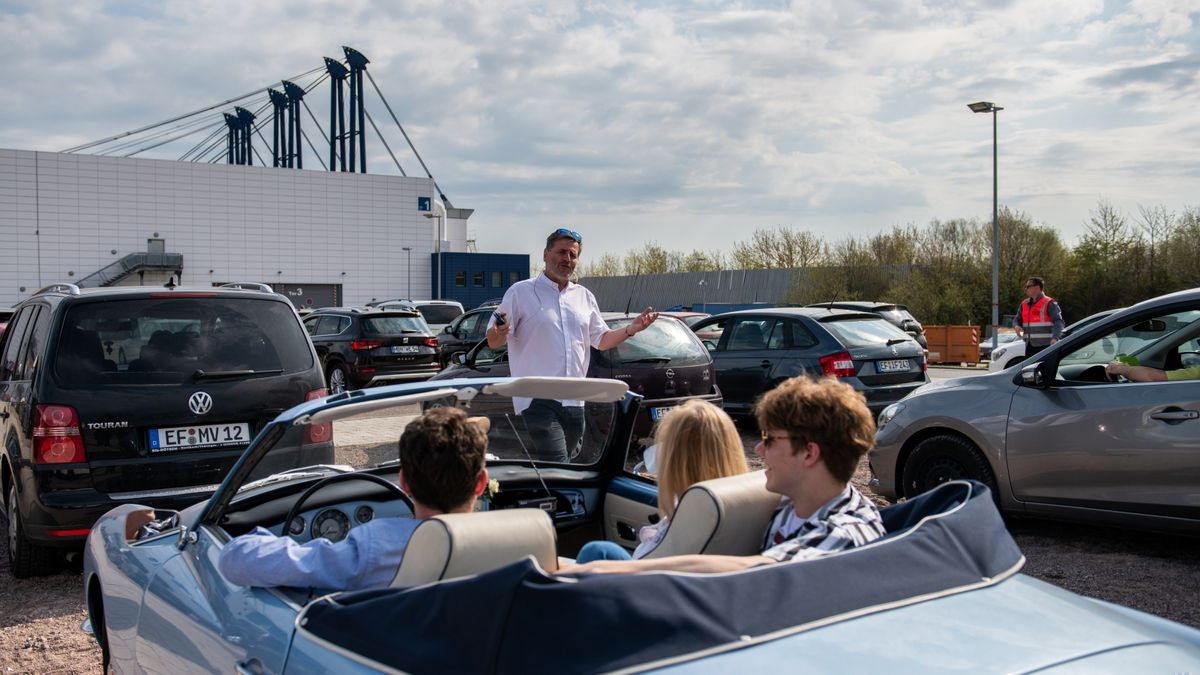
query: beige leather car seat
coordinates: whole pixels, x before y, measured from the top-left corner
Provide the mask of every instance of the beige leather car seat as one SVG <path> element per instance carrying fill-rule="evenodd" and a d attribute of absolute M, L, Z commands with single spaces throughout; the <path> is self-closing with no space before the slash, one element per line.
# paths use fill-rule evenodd
<path fill-rule="evenodd" d="M 547 513 L 539 509 L 525 508 L 460 514 L 444 514 L 425 520 L 414 531 L 391 586 L 405 587 L 481 573 L 533 556 L 544 570 L 557 571 L 556 536 L 553 521 Z"/>
<path fill-rule="evenodd" d="M 662 541 L 645 558 L 658 558 L 675 555 L 690 554 L 752 555 L 758 554 L 772 515 L 780 502 L 780 496 L 765 489 L 765 472 L 758 471 L 701 482 L 689 487 L 682 496 Z"/>

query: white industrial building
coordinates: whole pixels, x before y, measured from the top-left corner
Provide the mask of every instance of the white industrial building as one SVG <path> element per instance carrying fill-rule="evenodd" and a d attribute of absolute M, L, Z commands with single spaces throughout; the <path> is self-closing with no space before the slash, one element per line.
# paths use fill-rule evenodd
<path fill-rule="evenodd" d="M 166 283 L 178 273 L 182 285 L 206 285 L 236 281 L 264 282 L 289 295 L 298 306 L 352 305 L 390 297 L 433 298 L 433 262 L 442 230 L 441 252 L 466 252 L 469 209 L 443 208 L 432 180 L 428 178 L 0 149 L 0 306 L 14 305 L 48 283 L 71 282 L 88 286 Z"/>

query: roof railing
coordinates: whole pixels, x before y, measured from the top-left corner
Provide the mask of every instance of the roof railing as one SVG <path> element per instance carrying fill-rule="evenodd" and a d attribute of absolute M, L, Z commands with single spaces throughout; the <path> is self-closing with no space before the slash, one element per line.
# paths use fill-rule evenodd
<path fill-rule="evenodd" d="M 275 290 L 267 284 L 256 282 L 232 282 L 221 284 L 219 288 L 226 288 L 257 291 L 265 293 L 274 294 Z"/>
<path fill-rule="evenodd" d="M 65 282 L 60 282 L 43 287 L 32 294 L 35 296 L 46 294 L 53 294 L 80 295 L 81 291 L 77 285 Z"/>

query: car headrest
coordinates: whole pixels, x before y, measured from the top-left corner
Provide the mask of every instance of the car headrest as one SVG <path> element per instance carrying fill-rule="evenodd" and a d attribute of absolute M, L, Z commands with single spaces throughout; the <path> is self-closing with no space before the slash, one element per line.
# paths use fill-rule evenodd
<path fill-rule="evenodd" d="M 765 472 L 758 471 L 696 483 L 686 490 L 681 498 L 662 541 L 645 558 L 656 558 L 686 554 L 754 555 L 760 553 L 763 540 L 773 514 L 780 504 L 780 495 L 768 491 L 765 486 Z"/>
<path fill-rule="evenodd" d="M 532 556 L 547 571 L 557 570 L 556 535 L 552 518 L 542 509 L 523 508 L 460 514 L 443 514 L 425 520 L 414 530 L 391 587 L 408 587 L 446 579 L 468 576 L 495 569 Z"/>

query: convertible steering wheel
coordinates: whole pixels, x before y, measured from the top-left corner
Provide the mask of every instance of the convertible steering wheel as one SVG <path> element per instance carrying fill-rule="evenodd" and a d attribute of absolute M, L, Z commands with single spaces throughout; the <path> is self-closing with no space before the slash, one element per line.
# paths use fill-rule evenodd
<path fill-rule="evenodd" d="M 397 485 L 379 476 L 367 473 L 354 472 L 334 475 L 324 478 L 308 488 L 296 501 L 288 512 L 283 525 L 283 532 L 289 536 L 297 536 L 290 533 L 290 525 L 303 509 L 302 508 L 312 495 L 331 484 L 353 480 L 361 480 L 378 484 L 385 487 L 396 496 L 412 511 L 414 510 L 413 502 Z"/>

